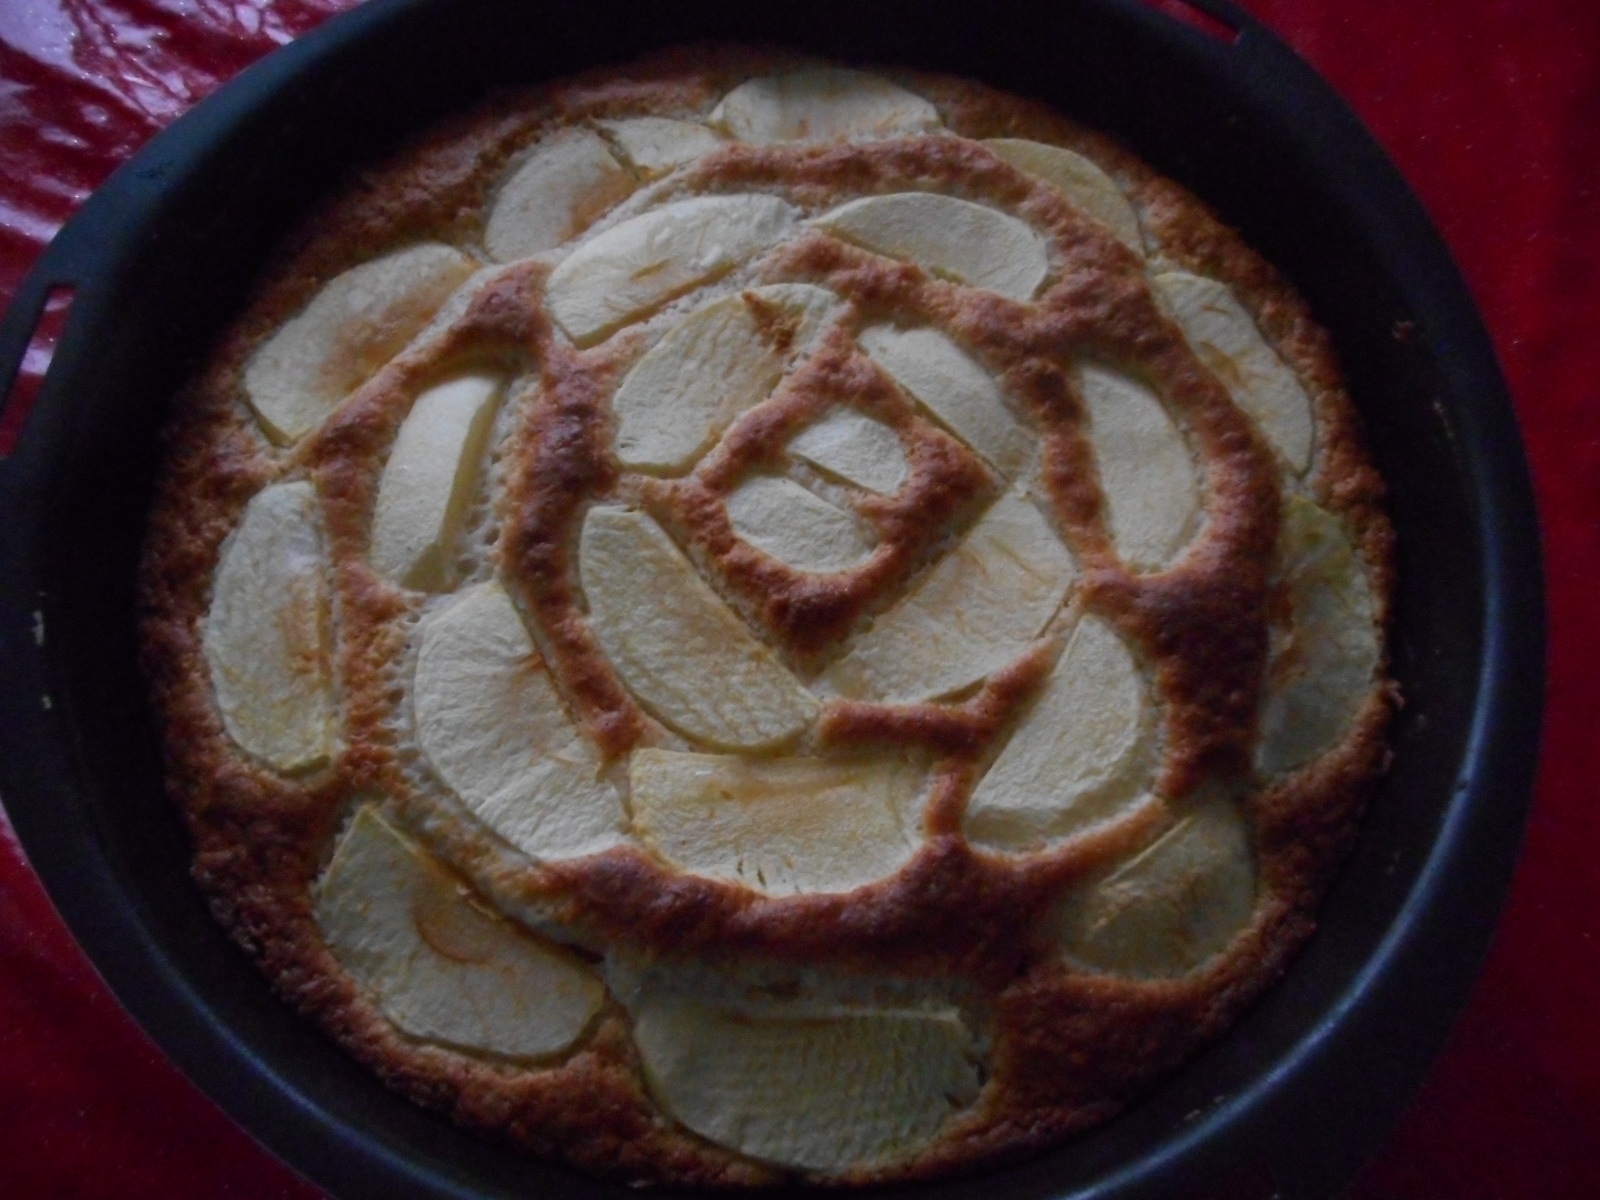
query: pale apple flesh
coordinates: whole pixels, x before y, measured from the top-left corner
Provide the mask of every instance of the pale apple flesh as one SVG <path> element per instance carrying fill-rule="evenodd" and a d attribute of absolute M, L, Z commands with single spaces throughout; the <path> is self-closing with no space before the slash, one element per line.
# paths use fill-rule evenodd
<path fill-rule="evenodd" d="M 1338 518 L 1301 496 L 1286 497 L 1280 547 L 1281 577 L 1288 590 L 1290 622 L 1286 632 L 1276 631 L 1261 715 L 1261 740 L 1257 754 L 1257 768 L 1268 776 L 1295 769 L 1317 758 L 1339 742 L 1373 692 L 1382 654 L 1373 587 Z"/>
<path fill-rule="evenodd" d="M 626 197 L 637 186 L 634 177 L 615 157 L 604 140 L 594 132 L 580 128 L 561 131 L 536 146 L 500 186 L 490 206 L 484 236 L 486 249 L 493 259 L 506 263 L 553 249 L 577 236 L 602 214 Z"/>
<path fill-rule="evenodd" d="M 932 328 L 900 328 L 887 323 L 865 327 L 857 337 L 862 350 L 942 424 L 969 446 L 1008 482 L 1025 475 L 1036 455 L 1036 440 L 1008 406 L 995 378 L 948 336 Z"/>
<path fill-rule="evenodd" d="M 326 765 L 337 747 L 338 722 L 333 691 L 330 598 L 317 498 L 312 483 L 302 481 L 269 485 L 250 500 L 237 529 L 223 545 L 212 584 L 212 601 L 202 625 L 201 639 L 219 715 L 228 734 L 240 747 L 281 772 L 299 772 Z"/>
<path fill-rule="evenodd" d="M 913 765 L 891 758 L 824 760 L 812 758 L 755 759 L 643 749 L 635 752 L 630 763 L 632 813 L 640 839 L 676 869 L 734 883 L 771 895 L 845 892 L 892 874 L 909 860 L 920 843 L 918 802 L 924 773 Z"/>
<path fill-rule="evenodd" d="M 503 381 L 497 376 L 471 373 L 434 386 L 418 397 L 401 427 L 380 481 L 373 519 L 371 562 L 376 571 L 401 587 L 427 591 L 445 591 L 454 579 L 453 552 L 471 499 Z"/>
<path fill-rule="evenodd" d="M 796 570 L 808 573 L 829 574 L 856 569 L 870 558 L 875 544 L 857 516 L 819 497 L 798 484 L 783 477 L 753 476 L 740 485 L 726 500 L 726 510 L 735 533 L 751 545 Z"/>
<path fill-rule="evenodd" d="M 1107 503 L 1109 532 L 1120 558 L 1135 571 L 1154 571 L 1166 567 L 1193 536 L 1201 517 L 1200 490 L 1196 467 L 1182 433 L 1154 392 L 1128 376 L 1087 364 L 1080 372 L 1081 391 L 1089 418 L 1087 433 L 1094 449 L 1101 487 Z"/>
<path fill-rule="evenodd" d="M 911 591 L 856 639 L 849 652 L 824 671 L 823 682 L 838 694 L 853 698 L 897 702 L 935 700 L 977 682 L 1014 659 L 1036 639 L 1061 606 L 1078 570 L 1072 555 L 1026 494 L 1011 490 L 994 502 L 964 538 L 914 584 Z"/>
<path fill-rule="evenodd" d="M 986 205 L 933 192 L 904 192 L 854 199 L 814 219 L 814 226 L 872 252 L 915 264 L 935 277 L 994 292 L 1016 301 L 1031 300 L 1049 273 L 1050 261 L 1046 240 L 1024 221 Z"/>
<path fill-rule="evenodd" d="M 799 1008 L 701 999 L 646 987 L 630 1001 L 634 1037 L 652 1095 L 665 1111 L 702 1137 L 758 1160 L 810 1171 L 838 1171 L 896 1161 L 930 1142 L 951 1119 L 976 1101 L 982 1082 L 973 1033 L 956 1009 Z"/>
<path fill-rule="evenodd" d="M 804 429 L 789 442 L 787 449 L 790 454 L 843 481 L 882 495 L 895 495 L 910 476 L 910 466 L 897 434 L 887 426 L 853 409 L 834 406 L 819 420 Z"/>
<path fill-rule="evenodd" d="M 1130 810 L 1144 799 L 1153 777 L 1155 714 L 1142 671 L 1124 642 L 1100 619 L 1089 616 L 1081 619 L 1039 696 L 973 792 L 965 818 L 965 833 L 974 844 L 1007 852 L 1038 851 Z"/>
<path fill-rule="evenodd" d="M 475 815 L 510 844 L 541 862 L 598 853 L 624 840 L 625 817 L 618 789 L 606 778 L 600 754 L 570 718 L 548 670 L 503 586 L 492 581 L 465 592 L 424 621 L 412 690 L 418 744 L 435 772 Z"/>
<path fill-rule="evenodd" d="M 663 336 L 628 373 L 611 401 L 617 423 L 615 445 L 619 460 L 629 468 L 663 474 L 681 474 L 689 470 L 738 416 L 768 398 L 792 362 L 806 351 L 838 306 L 838 298 L 826 289 L 804 284 L 775 284 L 724 297 L 701 306 Z M 780 345 L 773 335 L 781 329 L 787 334 Z"/>
<path fill-rule="evenodd" d="M 428 243 L 399 250 L 350 269 L 327 283 L 301 313 L 287 321 L 260 347 L 245 366 L 243 381 L 244 392 L 269 439 L 281 445 L 292 444 L 318 428 L 342 401 L 399 353 L 476 269 L 472 259 L 450 246 Z"/>
<path fill-rule="evenodd" d="M 578 565 L 592 630 L 625 686 L 653 716 L 684 736 L 714 748 L 760 750 L 790 742 L 814 721 L 819 703 L 765 644 L 756 639 L 649 515 L 624 508 L 597 505 L 586 514 L 580 539 Z"/>
<path fill-rule="evenodd" d="M 1256 872 L 1248 825 L 1236 802 L 1227 796 L 1215 795 L 1188 802 L 1192 807 L 1157 841 L 1106 877 L 1070 896 L 1060 909 L 1061 943 L 1069 959 L 1095 970 L 1136 979 L 1169 979 L 1187 974 L 1223 950 L 1252 919 L 1256 894 Z"/>
<path fill-rule="evenodd" d="M 1236 403 L 1253 419 L 1271 445 L 1295 473 L 1304 474 L 1310 466 L 1315 441 L 1315 421 L 1310 398 L 1295 375 L 1263 337 L 1254 320 L 1222 282 L 1181 272 L 1157 275 L 1153 281 L 1199 357 L 1226 387 Z"/>
<path fill-rule="evenodd" d="M 648 179 L 663 175 L 695 161 L 723 145 L 723 140 L 708 127 L 694 122 L 660 117 L 638 117 L 619 120 L 599 122 L 600 127 L 612 141 L 615 148 L 632 168 Z"/>
<path fill-rule="evenodd" d="M 1071 150 L 1025 139 L 1000 138 L 985 140 L 984 145 L 1007 163 L 1048 183 L 1075 207 L 1106 226 L 1118 240 L 1141 255 L 1145 250 L 1138 217 L 1124 193 L 1106 172 L 1091 160 Z"/>
<path fill-rule="evenodd" d="M 760 145 L 794 141 L 855 141 L 914 135 L 935 130 L 941 125 L 937 110 L 925 99 L 875 75 L 840 68 L 811 68 L 747 80 L 728 93 L 712 114 L 710 121 L 739 141 Z"/>
<path fill-rule="evenodd" d="M 571 952 L 532 934 L 489 909 L 467 886 L 397 832 L 367 804 L 356 813 L 315 893 L 316 916 L 331 953 L 359 984 L 374 996 L 382 1014 L 404 1033 L 422 1041 L 518 1059 L 544 1059 L 567 1050 L 579 1040 L 603 1005 L 607 994 L 596 973 Z"/>
<path fill-rule="evenodd" d="M 760 193 L 692 197 L 633 216 L 582 242 L 552 270 L 547 286 L 547 304 L 554 318 L 575 344 L 586 347 L 595 344 L 624 324 L 644 316 L 696 286 L 718 279 L 796 231 L 797 211 L 778 198 Z"/>

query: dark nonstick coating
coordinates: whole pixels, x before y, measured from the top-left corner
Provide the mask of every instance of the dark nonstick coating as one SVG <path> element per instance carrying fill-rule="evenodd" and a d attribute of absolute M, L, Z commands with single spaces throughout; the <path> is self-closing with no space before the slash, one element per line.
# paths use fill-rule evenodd
<path fill-rule="evenodd" d="M 1054 1153 L 972 1180 L 894 1191 L 926 1197 L 1193 1196 L 1237 1175 L 1273 1178 L 1284 1197 L 1333 1195 L 1377 1147 L 1442 1041 L 1477 970 L 1510 876 L 1530 793 L 1542 692 L 1543 616 L 1536 522 L 1518 434 L 1487 337 L 1440 239 L 1379 148 L 1311 70 L 1245 15 L 1215 0 L 1199 5 L 1240 31 L 1231 45 L 1129 0 L 931 4 L 697 2 L 532 4 L 529 0 L 376 0 L 270 57 L 162 134 L 103 187 L 52 245 L 0 326 L 0 379 L 9 379 L 49 287 L 76 289 L 69 323 L 15 454 L 0 465 L 0 788 L 26 850 L 77 937 L 128 1008 L 187 1073 L 268 1146 L 337 1197 L 631 1196 L 503 1152 L 409 1106 L 277 1002 L 243 954 L 224 939 L 188 878 L 188 838 L 161 787 L 156 741 L 134 657 L 132 581 L 164 409 L 176 386 L 244 297 L 256 268 L 293 219 L 350 165 L 497 84 L 555 76 L 676 42 L 711 37 L 782 44 L 849 59 L 892 61 L 965 75 L 1044 101 L 1110 134 L 1211 203 L 1300 288 L 1334 336 L 1391 494 L 1401 554 L 1395 665 L 1406 694 L 1393 765 L 1314 939 L 1283 981 L 1234 1031 L 1118 1119 Z"/>

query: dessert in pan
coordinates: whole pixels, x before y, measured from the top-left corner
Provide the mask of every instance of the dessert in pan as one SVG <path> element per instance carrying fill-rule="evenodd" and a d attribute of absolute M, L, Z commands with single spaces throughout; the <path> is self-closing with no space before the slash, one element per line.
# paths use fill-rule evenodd
<path fill-rule="evenodd" d="M 854 1182 L 936 1176 L 1041 1148 L 1109 1116 L 1227 1026 L 1301 945 L 1378 772 L 1393 698 L 1384 645 L 1392 535 L 1327 338 L 1286 283 L 1194 199 L 1105 140 L 1032 103 L 954 79 L 702 47 L 496 99 L 358 175 L 304 225 L 177 404 L 143 568 L 145 661 L 164 722 L 170 781 L 196 839 L 195 873 L 219 917 L 286 997 L 397 1089 L 469 1126 L 613 1178 L 689 1183 Z"/>

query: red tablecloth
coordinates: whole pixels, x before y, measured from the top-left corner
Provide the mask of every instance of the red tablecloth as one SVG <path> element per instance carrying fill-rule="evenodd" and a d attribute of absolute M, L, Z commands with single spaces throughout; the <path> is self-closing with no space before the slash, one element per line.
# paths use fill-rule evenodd
<path fill-rule="evenodd" d="M 1418 191 L 1462 265 L 1502 357 L 1534 465 L 1545 530 L 1552 629 L 1549 702 L 1542 773 L 1522 864 L 1490 960 L 1454 1037 L 1391 1143 L 1354 1189 L 1357 1200 L 1583 1200 L 1600 1196 L 1600 819 L 1590 782 L 1600 771 L 1599 664 L 1592 592 L 1600 567 L 1600 229 L 1600 5 L 1590 0 L 1456 0 L 1448 5 L 1369 0 L 1245 0 L 1245 5 L 1307 56 L 1356 107 Z M 263 1152 L 170 1067 L 117 1006 L 60 924 L 0 815 L 0 1196 L 315 1200 L 320 1194 Z M 343 0 L 0 0 L 0 302 L 9 297 L 44 242 L 90 190 L 155 131 L 248 62 L 352 3 Z"/>

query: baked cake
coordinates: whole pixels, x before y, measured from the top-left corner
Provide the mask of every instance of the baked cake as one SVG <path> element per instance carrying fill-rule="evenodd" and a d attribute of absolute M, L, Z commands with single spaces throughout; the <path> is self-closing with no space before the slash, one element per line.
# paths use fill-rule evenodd
<path fill-rule="evenodd" d="M 519 1147 L 622 1180 L 724 1185 L 926 1178 L 1037 1150 L 1107 1117 L 1227 1027 L 1301 946 L 1387 752 L 1383 735 L 1394 700 L 1384 641 L 1393 536 L 1326 336 L 1283 280 L 1192 197 L 1107 141 L 1030 102 L 949 78 L 702 47 L 496 99 L 355 178 L 298 232 L 178 404 L 144 564 L 144 641 L 171 777 L 196 841 L 195 875 L 221 920 L 287 999 L 406 1096 Z"/>

